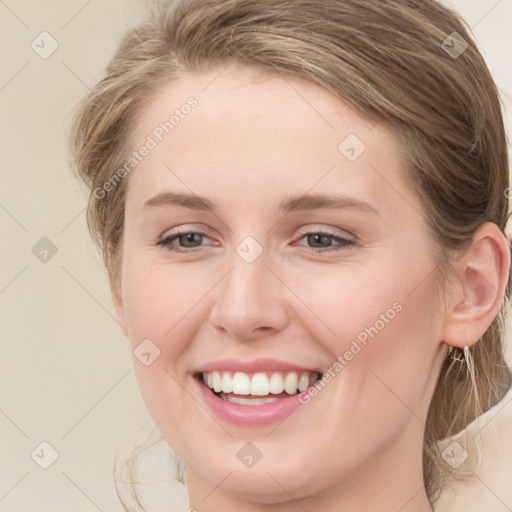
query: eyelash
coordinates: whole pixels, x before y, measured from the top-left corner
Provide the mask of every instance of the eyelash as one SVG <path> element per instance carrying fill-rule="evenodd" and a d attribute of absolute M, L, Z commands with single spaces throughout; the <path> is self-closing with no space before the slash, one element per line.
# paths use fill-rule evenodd
<path fill-rule="evenodd" d="M 314 235 L 326 236 L 329 237 L 330 241 L 337 240 L 340 246 L 333 248 L 330 246 L 323 248 L 308 247 L 315 253 L 323 253 L 333 251 L 339 251 L 344 250 L 354 245 L 354 241 L 341 237 L 329 232 L 320 230 L 321 231 L 310 231 L 301 234 L 299 240 L 307 236 Z M 178 247 L 180 246 L 171 245 L 172 241 L 186 235 L 193 234 L 203 237 L 209 237 L 205 234 L 198 231 L 187 231 L 185 230 L 176 232 L 161 239 L 156 241 L 156 245 L 164 247 L 168 249 L 168 251 L 178 253 L 186 253 L 195 252 L 200 246 L 186 248 L 184 249 Z"/>

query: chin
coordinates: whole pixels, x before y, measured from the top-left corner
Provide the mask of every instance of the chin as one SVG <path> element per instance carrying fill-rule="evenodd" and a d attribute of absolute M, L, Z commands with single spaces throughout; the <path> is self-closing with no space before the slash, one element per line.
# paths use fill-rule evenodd
<path fill-rule="evenodd" d="M 296 499 L 302 499 L 315 494 L 326 485 L 326 475 L 321 475 L 321 464 L 318 468 L 306 463 L 300 463 L 294 460 L 283 460 L 276 456 L 272 457 L 263 457 L 251 468 L 244 467 L 237 458 L 228 457 L 224 456 L 223 461 L 220 465 L 214 460 L 208 462 L 202 461 L 197 462 L 198 467 L 196 472 L 190 465 L 187 471 L 188 479 L 193 478 L 207 482 L 206 488 L 213 489 L 219 485 L 218 489 L 225 493 L 245 501 L 264 504 L 286 503 L 290 501 L 290 494 Z M 318 477 L 312 478 L 312 472 Z"/>

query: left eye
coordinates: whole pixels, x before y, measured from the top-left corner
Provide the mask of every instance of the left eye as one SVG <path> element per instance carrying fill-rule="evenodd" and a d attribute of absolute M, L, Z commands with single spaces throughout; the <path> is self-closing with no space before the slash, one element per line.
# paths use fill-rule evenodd
<path fill-rule="evenodd" d="M 331 233 L 321 232 L 311 232 L 303 234 L 299 240 L 301 240 L 305 238 L 310 248 L 315 250 L 315 252 L 324 252 L 330 250 L 340 250 L 353 244 L 353 241 L 337 236 Z M 337 245 L 333 246 L 334 241 L 338 241 Z"/>

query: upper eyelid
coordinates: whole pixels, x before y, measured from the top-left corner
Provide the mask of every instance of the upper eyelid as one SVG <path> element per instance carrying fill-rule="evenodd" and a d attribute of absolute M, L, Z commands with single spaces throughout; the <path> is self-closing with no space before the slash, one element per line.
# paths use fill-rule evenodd
<path fill-rule="evenodd" d="M 340 228 L 336 228 L 324 227 L 321 225 L 315 225 L 311 226 L 307 225 L 306 227 L 302 227 L 297 230 L 299 234 L 318 233 L 324 233 L 335 236 L 344 237 L 344 234 L 351 237 L 355 237 L 351 233 L 346 230 Z"/>
<path fill-rule="evenodd" d="M 182 234 L 195 233 L 201 234 L 209 237 L 208 233 L 210 230 L 202 228 L 194 228 L 193 225 L 190 227 L 177 226 L 173 228 L 169 228 L 162 232 L 162 234 L 157 237 L 157 240 L 161 240 L 167 238 L 182 235 Z"/>
<path fill-rule="evenodd" d="M 325 232 L 330 235 L 343 237 L 345 235 L 356 238 L 353 234 L 346 230 L 339 228 L 327 227 L 321 224 L 312 224 L 299 227 L 296 231 L 302 234 Z M 202 235 L 209 236 L 209 229 L 178 226 L 171 228 L 177 230 L 168 234 L 166 229 L 158 238 L 160 239 L 182 234 L 193 233 L 204 234 Z M 341 234 L 337 232 L 341 230 Z"/>

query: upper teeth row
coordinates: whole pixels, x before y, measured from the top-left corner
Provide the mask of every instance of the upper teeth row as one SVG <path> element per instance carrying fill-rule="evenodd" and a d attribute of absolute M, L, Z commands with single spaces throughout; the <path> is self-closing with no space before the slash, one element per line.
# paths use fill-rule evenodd
<path fill-rule="evenodd" d="M 318 378 L 317 372 L 302 372 L 299 374 L 294 371 L 285 374 L 285 378 L 280 372 L 275 372 L 271 374 L 270 378 L 263 372 L 252 374 L 241 372 L 234 373 L 225 371 L 215 371 L 211 372 L 203 372 L 202 376 L 205 384 L 216 392 L 231 393 L 246 395 L 264 396 L 270 394 L 279 394 L 285 391 L 291 395 L 307 390 Z"/>

